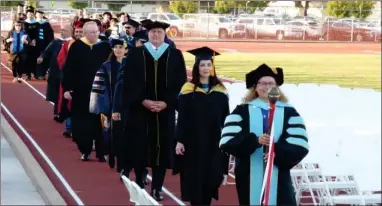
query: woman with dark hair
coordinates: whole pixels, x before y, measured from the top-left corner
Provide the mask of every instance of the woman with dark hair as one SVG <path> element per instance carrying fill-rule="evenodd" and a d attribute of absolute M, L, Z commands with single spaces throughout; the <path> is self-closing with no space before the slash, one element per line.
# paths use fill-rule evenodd
<path fill-rule="evenodd" d="M 229 113 L 229 103 L 226 89 L 216 76 L 212 57 L 220 54 L 207 47 L 187 51 L 197 57 L 192 72 L 192 81 L 184 84 L 179 95 L 178 106 L 178 116 L 176 134 L 176 152 L 174 174 L 180 173 L 181 189 L 182 200 L 191 202 L 191 205 L 210 205 L 212 198 L 218 200 L 218 190 L 221 184 L 225 184 L 228 171 L 228 159 L 230 158 L 219 149 L 219 143 L 225 118 Z"/>
<path fill-rule="evenodd" d="M 22 25 L 23 27 L 23 21 L 19 20 L 15 22 L 13 27 L 11 31 L 9 31 L 8 35 L 3 41 L 5 49 L 9 54 L 8 59 L 11 63 L 12 67 L 13 79 L 14 77 L 13 82 L 17 82 L 21 83 L 22 78 L 21 80 L 22 74 L 24 69 L 23 68 L 25 60 L 24 51 L 24 44 L 27 44 L 28 42 L 25 37 L 26 33 L 25 35 Z"/>
<path fill-rule="evenodd" d="M 108 61 L 105 62 L 97 72 L 95 76 L 91 92 L 90 101 L 90 112 L 96 114 L 101 114 L 101 119 L 105 133 L 105 139 L 108 150 L 109 160 L 109 166 L 114 169 L 115 161 L 114 157 L 116 151 L 117 141 L 114 141 L 112 133 L 114 133 L 113 128 L 110 127 L 111 118 L 112 114 L 112 110 L 114 91 L 117 78 L 118 71 L 121 65 L 122 60 L 126 52 L 127 45 L 123 40 L 117 39 L 112 39 L 110 42 L 113 51 L 110 55 Z"/>

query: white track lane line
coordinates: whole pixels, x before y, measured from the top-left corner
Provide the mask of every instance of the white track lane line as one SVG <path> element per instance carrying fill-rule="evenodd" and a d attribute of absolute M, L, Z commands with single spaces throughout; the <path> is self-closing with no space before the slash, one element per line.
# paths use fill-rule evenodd
<path fill-rule="evenodd" d="M 79 206 L 80 205 L 84 205 L 84 204 L 74 191 L 65 179 L 52 162 L 49 158 L 40 147 L 33 138 L 11 113 L 6 106 L 2 103 L 1 102 L 1 107 L 24 134 L 29 140 L 43 158 L 47 163 L 52 170 L 59 179 L 64 186 Z"/>
<path fill-rule="evenodd" d="M 171 198 L 180 205 L 187 205 L 184 203 L 178 198 L 163 186 L 162 190 Z M 46 99 L 45 95 L 44 95 L 35 88 L 30 84 L 27 81 L 23 80 L 21 81 L 24 83 L 39 95 L 43 98 Z M 65 188 L 70 192 L 70 190 L 74 192 L 72 189 L 63 177 L 61 176 L 63 179 L 61 181 L 65 181 L 69 188 Z M 10 72 L 12 72 L 10 68 L 9 68 L 4 64 L 1 61 L 1 65 Z M 149 175 L 147 176 L 150 181 L 152 180 L 152 177 Z M 81 201 L 78 197 L 75 193 L 73 194 L 79 199 L 77 200 Z M 51 101 L 50 103 L 53 105 L 54 105 Z M 52 162 L 53 167 L 55 168 L 53 164 Z M 56 173 L 57 177 L 58 175 L 57 173 Z M 74 197 L 72 193 L 73 199 Z M 58 171 L 56 168 L 57 172 L 58 172 Z M 64 184 L 65 186 L 64 182 L 62 182 Z M 81 202 L 82 204 L 83 206 L 83 203 Z M 38 147 L 37 143 L 36 144 Z M 42 152 L 41 148 L 40 149 Z M 50 161 L 49 158 L 48 160 Z M 53 169 L 52 166 L 51 168 Z M 58 174 L 60 175 L 62 174 Z M 3 104 L 2 105 L 3 107 Z"/>

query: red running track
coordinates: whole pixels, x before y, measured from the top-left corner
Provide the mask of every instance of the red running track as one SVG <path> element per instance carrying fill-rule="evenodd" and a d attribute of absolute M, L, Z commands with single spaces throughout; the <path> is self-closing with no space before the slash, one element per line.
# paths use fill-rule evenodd
<path fill-rule="evenodd" d="M 45 95 L 46 85 L 44 81 L 31 81 L 29 86 L 24 83 L 12 83 L 13 78 L 11 72 L 2 65 L 1 70 L 2 113 L 19 135 L 42 167 L 49 178 L 68 204 L 69 205 L 76 205 L 82 202 L 86 205 L 133 205 L 129 201 L 128 192 L 119 178 L 118 173 L 108 167 L 106 163 L 96 162 L 94 152 L 91 157 L 93 161 L 83 162 L 80 159 L 80 155 L 75 144 L 69 139 L 64 138 L 62 134 L 64 126 L 53 121 L 53 106 L 36 92 L 39 92 Z M 179 176 L 172 176 L 170 169 L 166 176 L 164 187 L 169 191 L 168 194 L 164 193 L 164 199 L 160 204 L 167 205 L 180 205 L 175 201 L 176 197 L 180 200 L 180 191 Z M 221 186 L 220 193 L 220 200 L 212 204 L 216 205 L 238 205 L 235 187 L 234 185 Z M 46 155 L 52 164 L 49 164 L 44 158 L 28 137 L 30 136 Z M 63 178 L 59 178 L 52 168 L 53 164 Z M 229 182 L 233 182 L 233 178 L 229 178 Z M 29 134 L 25 134 L 22 130 L 24 129 Z M 63 181 L 66 181 L 67 187 L 65 187 Z M 34 91 L 31 87 L 35 88 L 38 91 Z M 151 185 L 146 186 L 149 190 Z M 77 196 L 77 201 L 73 196 Z M 72 188 L 72 194 L 69 192 Z M 6 111 L 9 110 L 10 114 Z"/>

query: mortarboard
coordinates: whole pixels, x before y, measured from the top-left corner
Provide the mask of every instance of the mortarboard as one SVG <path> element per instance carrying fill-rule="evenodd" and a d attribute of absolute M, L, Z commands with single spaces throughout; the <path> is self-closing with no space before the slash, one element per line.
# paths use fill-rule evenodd
<path fill-rule="evenodd" d="M 26 13 L 33 13 L 34 14 L 35 13 L 33 9 L 28 9 L 27 8 Z"/>
<path fill-rule="evenodd" d="M 141 41 L 142 43 L 146 43 L 148 40 L 148 35 L 146 30 L 140 30 L 142 31 L 138 31 L 133 34 L 133 36 L 136 41 Z"/>
<path fill-rule="evenodd" d="M 75 28 L 73 29 L 83 28 L 83 26 L 85 22 L 82 20 L 81 20 L 74 22 L 73 26 Z"/>
<path fill-rule="evenodd" d="M 152 22 L 151 22 L 144 26 L 148 31 L 149 31 L 156 28 L 163 28 L 161 29 L 166 30 L 169 26 L 170 28 L 170 24 L 165 23 L 165 22 L 158 21 L 154 21 Z"/>
<path fill-rule="evenodd" d="M 219 55 L 221 54 L 208 47 L 204 46 L 205 47 L 202 47 L 187 51 L 189 53 L 193 54 L 195 57 L 195 61 L 196 63 L 198 59 L 201 60 L 211 60 L 213 64 L 214 62 L 214 57 Z M 215 68 L 213 65 L 213 70 L 211 70 L 211 76 L 215 76 Z"/>
<path fill-rule="evenodd" d="M 117 45 L 123 45 L 121 46 L 127 47 L 127 44 L 126 43 L 123 39 L 119 39 L 113 38 L 109 41 L 110 46 L 113 48 Z"/>
<path fill-rule="evenodd" d="M 122 23 L 123 27 L 125 24 L 128 24 L 136 28 L 138 28 L 140 24 L 140 23 L 132 19 L 128 19 L 128 21 Z"/>
<path fill-rule="evenodd" d="M 36 10 L 35 13 L 45 14 L 44 13 L 44 12 L 40 10 Z"/>
<path fill-rule="evenodd" d="M 152 20 L 150 19 L 146 19 L 141 21 L 140 22 L 142 26 L 142 27 L 146 27 L 146 25 L 152 23 Z"/>
<path fill-rule="evenodd" d="M 280 86 L 282 85 L 284 81 L 284 77 L 282 68 L 279 68 L 273 69 L 268 66 L 269 65 L 263 64 L 254 70 L 246 74 L 246 88 L 248 89 L 252 87 L 258 83 L 259 79 L 265 76 L 270 76 L 274 78 L 276 82 L 277 85 Z"/>

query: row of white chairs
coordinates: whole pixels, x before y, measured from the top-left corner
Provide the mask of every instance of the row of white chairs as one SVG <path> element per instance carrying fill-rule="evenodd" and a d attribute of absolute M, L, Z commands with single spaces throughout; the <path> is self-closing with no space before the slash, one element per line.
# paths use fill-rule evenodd
<path fill-rule="evenodd" d="M 132 181 L 125 176 L 123 174 L 122 179 L 123 181 L 125 186 L 129 193 L 130 198 L 130 202 L 134 203 L 136 205 L 160 205 L 157 201 L 150 196 L 145 189 L 140 188 L 134 181 Z"/>
<path fill-rule="evenodd" d="M 366 205 L 375 204 L 382 204 L 381 194 L 375 194 L 371 191 L 362 191 L 359 187 L 356 179 L 352 175 L 334 176 L 327 176 L 323 174 L 318 164 L 306 163 L 301 163 L 291 171 L 292 180 L 298 205 L 323 205 L 346 204 Z"/>

